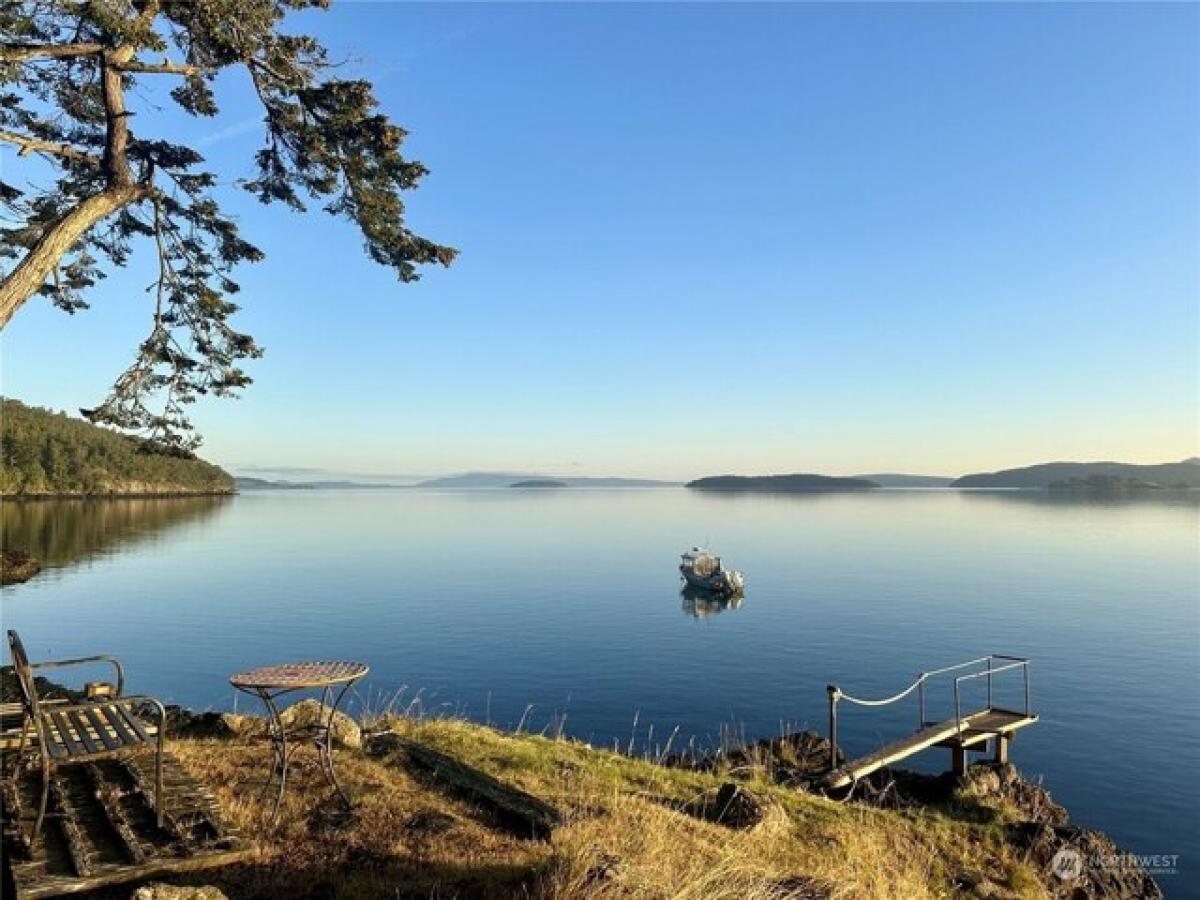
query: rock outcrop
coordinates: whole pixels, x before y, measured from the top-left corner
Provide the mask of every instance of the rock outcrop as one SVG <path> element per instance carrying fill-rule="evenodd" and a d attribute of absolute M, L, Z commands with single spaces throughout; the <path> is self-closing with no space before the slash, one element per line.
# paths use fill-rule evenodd
<path fill-rule="evenodd" d="M 167 736 L 194 738 L 207 738 L 226 739 L 245 736 L 258 732 L 265 732 L 266 722 L 259 717 L 211 711 L 196 712 L 176 706 L 167 706 L 166 710 L 167 714 Z"/>
<path fill-rule="evenodd" d="M 761 772 L 777 783 L 796 786 L 813 783 L 828 771 L 830 759 L 830 745 L 827 739 L 809 729 L 759 741 L 749 745 L 698 757 L 674 755 L 664 760 L 666 766 L 710 772 L 728 771 L 743 776 L 749 775 L 752 771 Z M 839 749 L 837 762 L 844 763 L 844 756 Z"/>
<path fill-rule="evenodd" d="M 1013 765 L 978 764 L 957 785 L 956 797 L 1003 804 L 1018 811 L 1024 820 L 1007 827 L 1010 842 L 1019 849 L 1042 875 L 1043 883 L 1050 895 L 1063 900 L 1161 900 L 1163 893 L 1153 878 L 1134 857 L 1122 852 L 1108 836 L 1100 832 L 1071 825 L 1068 811 L 1054 800 L 1042 786 L 1023 779 Z"/>
<path fill-rule="evenodd" d="M 1132 855 L 1122 853 L 1104 833 L 1071 825 L 1068 811 L 1041 785 L 1026 779 L 1010 764 L 981 763 L 971 766 L 966 776 L 921 774 L 901 769 L 882 769 L 856 782 L 852 788 L 839 794 L 841 800 L 901 811 L 932 805 L 949 806 L 974 819 L 1003 822 L 1009 841 L 1038 872 L 1049 896 L 1063 900 L 1158 900 L 1164 895 L 1154 879 Z M 829 767 L 829 742 L 819 734 L 805 730 L 700 758 L 675 756 L 666 761 L 667 765 L 723 773 L 740 780 L 763 774 L 779 784 L 820 792 L 820 780 Z M 749 827 L 762 812 L 746 799 L 754 795 L 731 781 L 717 793 L 693 800 L 684 811 L 714 821 L 724 793 L 731 827 Z M 960 891 L 969 896 L 999 900 L 1014 896 L 1011 890 L 992 879 L 988 873 L 963 872 L 955 880 Z"/>
<path fill-rule="evenodd" d="M 300 701 L 282 712 L 280 717 L 287 729 L 322 726 L 329 723 L 332 730 L 334 742 L 353 749 L 361 749 L 363 745 L 362 731 L 359 725 L 348 715 L 339 711 L 333 713 L 332 722 L 330 718 L 330 709 L 314 699 L 309 698 Z"/>
<path fill-rule="evenodd" d="M 23 583 L 38 574 L 41 569 L 40 563 L 24 550 L 6 548 L 0 551 L 0 584 L 5 585 Z"/>
<path fill-rule="evenodd" d="M 1071 825 L 1068 810 L 1056 802 L 1044 787 L 1024 778 L 1012 764 L 978 763 L 961 778 L 948 773 L 934 777 L 900 770 L 881 770 L 856 785 L 856 799 L 873 805 L 900 808 L 937 803 L 969 809 L 972 816 L 991 815 L 999 819 L 1002 812 L 1015 821 L 1005 826 L 1008 839 L 1039 874 L 1048 895 L 1063 900 L 1159 900 L 1164 896 L 1156 882 L 1135 858 L 1120 851 L 1111 839 L 1100 832 Z M 960 888 L 976 897 L 1005 898 L 1012 893 L 978 873 L 963 873 L 958 880 Z"/>
<path fill-rule="evenodd" d="M 130 900 L 228 900 L 227 895 L 214 886 L 179 886 L 162 883 L 150 883 L 140 887 L 131 895 Z"/>
<path fill-rule="evenodd" d="M 683 811 L 696 817 L 735 829 L 751 829 L 765 818 L 769 803 L 743 786 L 727 781 L 718 790 L 707 792 L 683 805 Z"/>

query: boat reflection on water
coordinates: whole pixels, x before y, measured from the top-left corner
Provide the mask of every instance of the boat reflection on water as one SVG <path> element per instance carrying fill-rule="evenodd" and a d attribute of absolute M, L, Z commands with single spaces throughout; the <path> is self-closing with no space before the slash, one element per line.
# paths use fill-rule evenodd
<path fill-rule="evenodd" d="M 681 592 L 682 607 L 683 612 L 697 619 L 703 619 L 730 610 L 735 610 L 741 607 L 744 598 L 742 594 L 723 595 L 697 589 L 686 585 Z"/>

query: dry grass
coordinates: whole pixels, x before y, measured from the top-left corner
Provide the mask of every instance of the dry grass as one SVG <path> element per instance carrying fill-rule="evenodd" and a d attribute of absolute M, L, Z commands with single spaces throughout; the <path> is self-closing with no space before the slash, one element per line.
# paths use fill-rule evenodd
<path fill-rule="evenodd" d="M 418 721 L 399 719 L 389 723 L 393 729 L 555 804 L 568 818 L 547 843 L 521 840 L 496 827 L 482 811 L 439 791 L 394 759 L 374 760 L 350 750 L 338 751 L 339 776 L 356 800 L 356 815 L 349 821 L 322 821 L 310 811 L 328 792 L 311 753 L 298 754 L 279 825 L 267 828 L 255 796 L 269 765 L 267 748 L 238 741 L 175 740 L 171 749 L 187 768 L 214 788 L 229 819 L 256 842 L 257 858 L 235 869 L 202 876 L 237 897 L 399 897 L 668 898 L 694 900 L 823 896 L 915 900 L 955 895 L 954 878 L 963 873 L 982 875 L 1021 897 L 1045 897 L 1034 873 L 1014 856 L 995 822 L 969 820 L 948 809 L 891 811 L 838 803 L 758 781 L 747 785 L 773 802 L 766 818 L 752 830 L 736 831 L 677 812 L 673 806 L 720 785 L 718 776 L 671 769 L 572 742 L 531 735 L 511 735 L 456 720 Z"/>

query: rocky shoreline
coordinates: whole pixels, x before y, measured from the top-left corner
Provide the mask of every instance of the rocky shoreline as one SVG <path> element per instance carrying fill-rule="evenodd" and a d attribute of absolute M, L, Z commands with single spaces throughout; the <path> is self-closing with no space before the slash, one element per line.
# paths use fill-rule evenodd
<path fill-rule="evenodd" d="M 759 742 L 738 750 L 694 758 L 676 756 L 663 759 L 661 766 L 722 774 L 729 779 L 720 788 L 675 808 L 689 815 L 739 830 L 753 828 L 765 819 L 771 805 L 746 784 L 762 774 L 781 786 L 827 796 L 841 802 L 897 812 L 935 809 L 953 817 L 995 823 L 1008 843 L 1041 874 L 1041 888 L 1057 900 L 1162 900 L 1163 892 L 1152 876 L 1102 832 L 1071 824 L 1068 811 L 1041 785 L 1025 779 L 1012 764 L 975 763 L 963 778 L 950 773 L 934 776 L 898 769 L 883 769 L 841 793 L 827 794 L 819 785 L 830 758 L 828 740 L 812 731 L 803 731 Z M 265 726 L 259 717 L 215 712 L 196 713 L 173 706 L 169 710 L 171 731 L 186 738 L 241 738 Z M 343 746 L 378 758 L 404 744 L 388 731 L 365 730 L 343 713 L 334 715 L 335 739 Z M 1011 900 L 1020 896 L 995 880 L 996 873 L 986 867 L 954 873 L 953 885 L 962 895 L 989 900 Z M 287 711 L 289 721 L 306 721 L 323 713 L 316 701 L 308 700 Z M 816 885 L 812 897 L 830 896 Z"/>
<path fill-rule="evenodd" d="M 234 487 L 226 489 L 207 489 L 163 488 L 151 489 L 133 488 L 126 490 L 108 490 L 81 492 L 33 492 L 5 493 L 1 495 L 5 501 L 31 502 L 61 500 L 102 500 L 125 499 L 168 499 L 198 497 L 231 496 L 238 492 Z"/>
<path fill-rule="evenodd" d="M 940 808 L 956 816 L 998 821 L 1009 844 L 1017 849 L 1043 874 L 1042 887 L 1057 900 L 1159 900 L 1165 895 L 1153 877 L 1129 854 L 1122 851 L 1104 832 L 1071 824 L 1067 808 L 1057 803 L 1042 785 L 1025 779 L 1011 763 L 974 763 L 965 776 L 922 774 L 902 769 L 881 769 L 844 791 L 828 794 L 836 800 L 899 811 L 921 808 Z M 693 760 L 673 756 L 664 764 L 711 771 L 726 767 L 744 776 L 755 769 L 780 785 L 825 794 L 819 783 L 828 768 L 829 740 L 809 730 L 760 741 L 735 751 Z M 964 871 L 955 875 L 955 885 L 970 896 L 1000 900 L 1016 896 L 995 882 L 986 871 Z M 735 805 L 744 809 L 746 794 L 739 791 Z M 1010 814 L 1003 819 L 997 807 Z"/>
<path fill-rule="evenodd" d="M 828 763 L 829 745 L 821 735 L 803 731 L 700 757 L 677 754 L 654 762 L 596 750 L 577 740 L 505 733 L 459 720 L 424 722 L 405 718 L 360 723 L 340 711 L 333 716 L 334 737 L 342 755 L 338 766 L 399 766 L 427 790 L 444 791 L 483 809 L 490 820 L 516 822 L 516 833 L 532 832 L 549 842 L 553 833 L 596 812 L 570 808 L 575 801 L 554 787 L 560 779 L 603 778 L 614 765 L 630 767 L 635 783 L 656 779 L 697 779 L 708 788 L 675 796 L 637 793 L 687 819 L 702 820 L 750 841 L 767 840 L 796 802 L 811 810 L 862 811 L 876 817 L 875 826 L 898 835 L 915 827 L 932 839 L 943 826 L 959 834 L 963 843 L 939 844 L 937 881 L 950 895 L 990 900 L 1042 897 L 1071 900 L 1160 900 L 1164 894 L 1152 876 L 1102 832 L 1072 824 L 1067 810 L 1041 785 L 1026 779 L 1010 764 L 976 763 L 965 776 L 919 774 L 900 769 L 882 770 L 837 793 L 825 792 L 820 783 Z M 243 752 L 267 726 L 262 717 L 168 706 L 167 739 L 184 758 L 209 760 Z M 771 889 L 771 897 L 820 900 L 846 895 L 840 887 L 810 873 L 788 877 Z M 605 844 L 596 849 L 604 869 L 587 875 L 598 882 L 621 877 L 621 847 Z M 315 700 L 303 700 L 283 713 L 290 727 L 321 720 L 328 712 Z M 550 781 L 530 779 L 527 767 L 535 747 L 555 755 Z M 435 811 L 425 799 L 421 822 L 438 816 L 439 828 L 460 828 L 465 807 Z M 79 699 L 79 695 L 39 677 L 39 693 Z M 495 773 L 489 774 L 462 749 L 475 744 L 492 746 L 481 753 Z M 138 897 L 217 897 L 222 894 L 157 893 L 143 886 Z M 3 673 L 3 700 L 16 699 L 10 670 Z M 454 743 L 439 743 L 429 729 L 454 731 Z M 359 827 L 352 821 L 322 825 L 325 831 Z M 209 877 L 231 894 L 229 884 L 215 874 Z M 421 833 L 423 842 L 437 840 L 437 835 Z M 1014 882 L 1014 867 L 1028 874 Z M 808 841 L 800 830 L 791 840 Z M 882 864 L 863 858 L 858 865 Z"/>

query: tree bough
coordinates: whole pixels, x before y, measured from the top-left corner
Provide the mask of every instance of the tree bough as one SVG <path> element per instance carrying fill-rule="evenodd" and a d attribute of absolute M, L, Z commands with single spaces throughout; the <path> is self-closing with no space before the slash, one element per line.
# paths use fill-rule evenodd
<path fill-rule="evenodd" d="M 191 116 L 216 116 L 219 111 L 211 85 L 221 69 L 243 68 L 264 108 L 265 145 L 255 154 L 256 175 L 241 185 L 263 203 L 282 203 L 302 212 L 308 199 L 359 227 L 367 257 L 394 270 L 402 283 L 417 280 L 422 264 L 450 264 L 457 252 L 414 233 L 405 225 L 402 192 L 414 189 L 428 170 L 399 152 L 406 132 L 383 115 L 368 81 L 330 78 L 326 50 L 313 36 L 280 34 L 279 25 L 290 10 L 329 5 L 324 0 L 27 0 L 0 8 L 0 143 L 16 148 L 18 160 L 35 155 L 54 173 L 52 185 L 33 187 L 0 181 L 0 259 L 6 260 L 0 290 L 0 330 L 31 297 L 41 295 L 69 313 L 88 307 L 85 297 L 110 268 L 126 266 L 136 246 L 151 246 L 158 257 L 151 331 L 103 403 L 84 412 L 92 421 L 139 433 L 177 452 L 191 452 L 199 443 L 185 409 L 202 394 L 229 395 L 250 383 L 241 362 L 262 354 L 254 339 L 231 327 L 239 285 L 231 277 L 238 264 L 262 260 L 262 252 L 244 239 L 215 197 L 216 175 L 203 169 L 203 156 L 183 144 L 135 133 L 125 97 L 141 78 L 177 78 L 170 97 Z"/>

